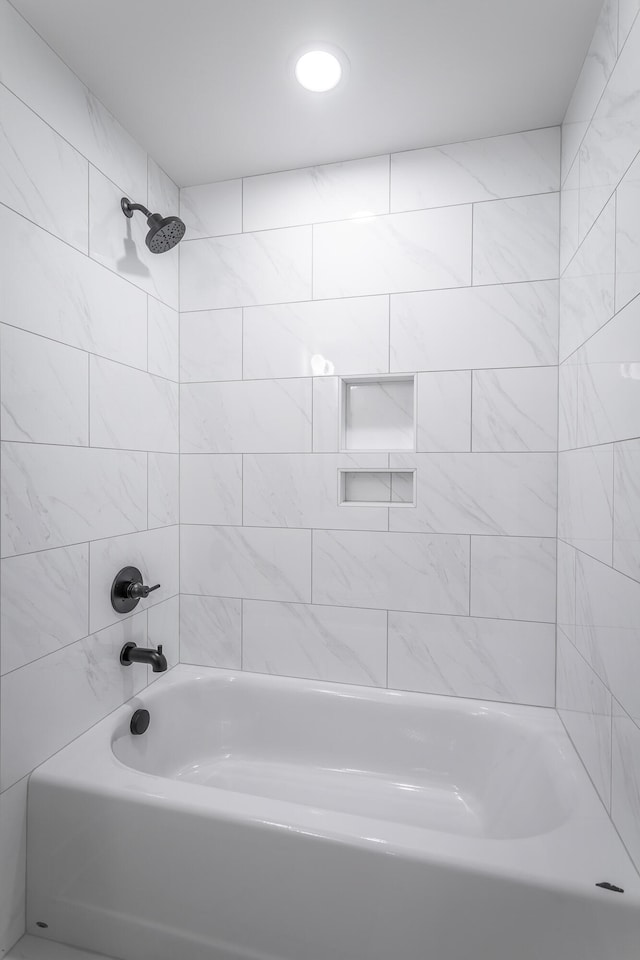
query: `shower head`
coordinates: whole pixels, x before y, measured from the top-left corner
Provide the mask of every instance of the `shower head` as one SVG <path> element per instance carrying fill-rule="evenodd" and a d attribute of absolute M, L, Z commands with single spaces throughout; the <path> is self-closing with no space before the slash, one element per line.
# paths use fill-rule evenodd
<path fill-rule="evenodd" d="M 171 249 L 181 241 L 186 231 L 186 227 L 183 221 L 175 216 L 163 217 L 157 213 L 152 214 L 147 208 L 140 204 L 133 203 L 124 196 L 121 200 L 121 207 L 124 214 L 127 218 L 131 218 L 135 209 L 143 212 L 147 218 L 147 223 L 150 229 L 145 239 L 146 245 L 152 253 L 159 254 Z"/>

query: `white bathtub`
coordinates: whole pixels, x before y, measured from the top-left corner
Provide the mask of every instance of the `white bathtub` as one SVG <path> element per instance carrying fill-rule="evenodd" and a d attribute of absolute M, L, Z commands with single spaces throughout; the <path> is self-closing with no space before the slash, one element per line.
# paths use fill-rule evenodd
<path fill-rule="evenodd" d="M 29 787 L 28 856 L 28 932 L 129 960 L 549 960 L 637 960 L 640 952 L 640 882 L 554 711 L 180 666 L 36 770 Z M 134 738 L 129 731 L 130 714 L 140 706 L 151 711 L 148 733 Z M 595 886 L 604 880 L 625 889 L 619 894 Z"/>

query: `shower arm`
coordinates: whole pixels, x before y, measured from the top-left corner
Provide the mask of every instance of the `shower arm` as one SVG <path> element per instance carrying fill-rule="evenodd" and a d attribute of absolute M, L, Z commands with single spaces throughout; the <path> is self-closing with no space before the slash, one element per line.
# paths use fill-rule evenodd
<path fill-rule="evenodd" d="M 122 211 L 127 218 L 131 218 L 134 211 L 139 211 L 145 214 L 147 218 L 151 216 L 150 212 L 143 204 L 133 203 L 127 198 L 123 197 L 121 200 L 121 205 Z"/>

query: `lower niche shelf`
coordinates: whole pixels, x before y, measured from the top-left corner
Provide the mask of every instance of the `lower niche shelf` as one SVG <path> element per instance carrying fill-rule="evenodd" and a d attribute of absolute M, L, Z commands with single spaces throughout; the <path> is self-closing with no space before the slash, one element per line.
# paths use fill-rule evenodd
<path fill-rule="evenodd" d="M 397 469 L 353 470 L 344 469 L 339 471 L 339 505 L 372 506 L 415 506 L 415 492 L 414 471 Z"/>

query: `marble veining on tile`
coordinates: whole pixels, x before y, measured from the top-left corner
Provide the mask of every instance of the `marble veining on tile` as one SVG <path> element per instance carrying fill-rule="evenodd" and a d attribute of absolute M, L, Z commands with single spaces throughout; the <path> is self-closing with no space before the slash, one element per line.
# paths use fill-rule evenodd
<path fill-rule="evenodd" d="M 183 593 L 180 598 L 180 652 L 181 662 L 232 669 L 241 669 L 241 644 L 242 600 L 190 595 Z"/>
<path fill-rule="evenodd" d="M 339 605 L 458 614 L 468 614 L 469 537 L 406 533 L 315 531 L 313 542 L 313 602 Z"/>
<path fill-rule="evenodd" d="M 555 191 L 559 190 L 559 167 L 560 141 L 558 128 L 551 127 L 544 129 L 490 138 L 465 141 L 442 146 L 391 154 L 391 198 L 392 212 L 444 206 Z"/>
<path fill-rule="evenodd" d="M 474 205 L 473 284 L 489 284 L 550 279 L 558 277 L 559 231 L 559 194 L 553 193 L 519 198 L 481 203 Z"/>
<path fill-rule="evenodd" d="M 435 694 L 547 705 L 553 704 L 554 682 L 554 629 L 552 625 L 466 617 L 439 616 L 389 611 L 389 686 Z"/>
<path fill-rule="evenodd" d="M 384 611 L 302 604 L 268 603 L 246 600 L 243 604 L 243 668 L 250 671 L 377 686 L 386 686 L 387 632 L 387 619 Z"/>

